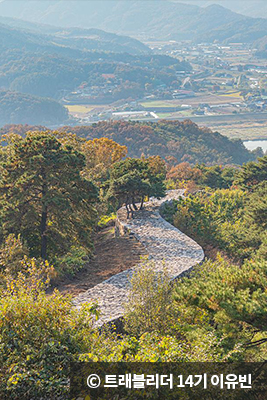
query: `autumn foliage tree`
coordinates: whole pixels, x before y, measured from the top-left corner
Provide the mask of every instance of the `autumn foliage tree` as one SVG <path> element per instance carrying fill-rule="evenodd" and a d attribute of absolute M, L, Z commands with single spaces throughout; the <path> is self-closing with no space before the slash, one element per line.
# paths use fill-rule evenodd
<path fill-rule="evenodd" d="M 127 154 L 127 146 L 122 146 L 110 139 L 104 138 L 89 140 L 82 143 L 81 149 L 86 159 L 86 163 L 84 171 L 84 176 L 91 179 L 102 182 L 108 177 L 108 172 L 111 167 L 114 163 L 119 161 L 124 158 Z"/>
<path fill-rule="evenodd" d="M 199 179 L 201 175 L 202 174 L 200 169 L 196 167 L 192 166 L 187 162 L 182 162 L 184 163 L 176 164 L 175 166 L 171 166 L 168 171 L 167 175 L 167 179 L 171 179 L 172 180 L 176 183 L 181 182 L 195 181 L 199 180 Z"/>

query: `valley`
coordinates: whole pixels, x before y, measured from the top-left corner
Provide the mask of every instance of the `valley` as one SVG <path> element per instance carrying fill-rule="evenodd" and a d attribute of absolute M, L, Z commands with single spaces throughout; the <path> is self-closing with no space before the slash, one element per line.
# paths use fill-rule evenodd
<path fill-rule="evenodd" d="M 54 128 L 66 124 L 74 126 L 78 124 L 89 125 L 100 121 L 133 120 L 157 122 L 161 119 L 178 120 L 190 119 L 200 125 L 219 131 L 231 138 L 239 138 L 243 140 L 266 139 L 266 107 L 267 102 L 266 59 L 260 49 L 264 49 L 264 37 L 258 41 L 251 40 L 232 42 L 218 37 L 215 41 L 197 42 L 189 37 L 185 40 L 153 38 L 143 38 L 143 43 L 133 38 L 90 28 L 59 28 L 52 25 L 42 25 L 35 22 L 22 21 L 2 16 L 2 34 L 9 39 L 2 43 L 2 59 L 0 63 L 0 85 L 6 90 L 10 90 L 10 96 L 20 96 L 24 93 L 32 96 L 52 98 L 59 103 L 57 107 L 58 118 L 49 121 L 46 116 L 38 115 L 34 118 L 22 109 L 24 116 L 23 122 L 30 124 L 43 124 Z M 12 123 L 20 122 L 10 110 L 2 120 L 2 125 Z M 183 12 L 201 12 L 198 18 L 204 18 L 203 10 L 189 5 Z M 11 39 L 20 33 L 20 42 Z M 60 106 L 65 108 L 65 115 L 59 112 Z M 28 64 L 27 68 L 19 68 L 20 64 Z M 205 12 L 212 12 L 209 7 Z M 230 14 L 235 19 L 237 14 Z M 225 8 L 219 12 L 226 13 Z"/>
<path fill-rule="evenodd" d="M 180 61 L 185 60 L 193 67 L 191 71 L 177 71 L 175 83 L 169 86 L 161 84 L 154 89 L 147 84 L 147 91 L 143 99 L 134 99 L 130 102 L 111 103 L 107 105 L 87 105 L 90 109 L 84 108 L 79 110 L 73 106 L 67 106 L 71 114 L 84 124 L 91 123 L 101 120 L 116 120 L 120 119 L 131 120 L 157 121 L 159 119 L 190 119 L 199 124 L 221 132 L 231 138 L 239 138 L 243 140 L 266 138 L 267 83 L 266 78 L 267 68 L 266 59 L 256 58 L 249 46 L 242 44 L 230 44 L 226 46 L 217 44 L 210 45 L 206 44 L 193 45 L 189 43 L 172 41 L 166 42 L 150 42 L 146 43 L 154 52 L 176 58 Z M 91 103 L 86 98 L 85 91 L 80 90 L 76 95 L 79 101 Z"/>
<path fill-rule="evenodd" d="M 264 1 L 196 0 L 0 0 L 0 364 L 0 400 L 67 400 L 170 399 L 265 400 L 267 391 L 267 19 L 267 9 Z M 177 364 L 181 384 L 173 386 L 173 367 Z M 101 366 L 105 368 L 105 377 L 100 374 Z M 106 375 L 109 364 L 113 375 Z M 156 375 L 146 375 L 151 368 Z"/>

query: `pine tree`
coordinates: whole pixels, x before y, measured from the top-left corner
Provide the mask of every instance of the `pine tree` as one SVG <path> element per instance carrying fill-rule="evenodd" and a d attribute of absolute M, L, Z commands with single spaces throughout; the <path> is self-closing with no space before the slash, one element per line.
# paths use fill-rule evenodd
<path fill-rule="evenodd" d="M 32 255 L 46 259 L 49 254 L 62 253 L 72 245 L 82 245 L 87 246 L 91 245 L 90 236 L 95 215 L 93 205 L 97 198 L 97 188 L 90 182 L 83 178 L 80 174 L 85 165 L 85 156 L 71 146 L 61 144 L 51 132 L 33 132 L 27 134 L 25 138 L 17 138 L 10 143 L 4 151 L 5 155 L 2 161 L 2 179 L 0 187 L 1 215 L 4 236 L 12 233 L 21 235 L 28 245 Z"/>
<path fill-rule="evenodd" d="M 166 173 L 162 173 L 162 169 L 157 170 L 154 159 L 140 159 L 128 158 L 114 164 L 111 170 L 110 177 L 110 186 L 107 195 L 108 198 L 117 200 L 120 206 L 124 203 L 127 211 L 127 218 L 131 214 L 133 217 L 133 212 L 138 210 L 136 203 L 140 202 L 139 208 L 142 209 L 145 197 L 155 196 L 156 197 L 162 197 L 165 193 L 163 181 Z"/>
<path fill-rule="evenodd" d="M 263 156 L 265 157 L 259 158 L 257 162 L 247 162 L 249 163 L 243 165 L 238 175 L 235 183 L 239 185 L 244 188 L 248 189 L 251 191 L 256 189 L 258 184 L 267 180 L 267 156 Z"/>

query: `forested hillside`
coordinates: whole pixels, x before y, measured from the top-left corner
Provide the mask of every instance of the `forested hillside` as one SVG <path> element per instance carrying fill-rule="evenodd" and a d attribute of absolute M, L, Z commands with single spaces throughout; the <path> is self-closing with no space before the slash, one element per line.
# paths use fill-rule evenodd
<path fill-rule="evenodd" d="M 12 123 L 16 124 L 18 123 L 41 124 L 45 123 L 50 125 L 66 123 L 68 120 L 68 113 L 65 107 L 53 100 L 37 97 L 12 91 L 0 90 L 0 124 L 3 125 Z"/>
<path fill-rule="evenodd" d="M 267 41 L 267 19 L 241 15 L 223 7 L 223 0 L 186 0 L 185 4 L 174 0 L 0 0 L 0 400 L 179 400 L 266 400 L 267 361 L 267 153 L 265 137 L 267 102 L 266 65 Z M 96 368 L 91 375 L 83 367 Z"/>
<path fill-rule="evenodd" d="M 134 157 L 159 155 L 170 163 L 170 165 L 174 165 L 180 162 L 188 162 L 192 164 L 200 163 L 215 164 L 241 164 L 249 160 L 254 160 L 256 156 L 245 148 L 241 140 L 231 140 L 217 132 L 213 132 L 206 128 L 201 128 L 190 120 L 186 120 L 182 122 L 176 121 L 162 121 L 155 123 L 127 122 L 123 121 L 107 122 L 102 122 L 88 126 L 78 126 L 70 127 L 66 126 L 59 129 L 60 132 L 74 133 L 79 137 L 88 139 L 92 139 L 105 137 L 115 141 L 121 145 L 127 146 L 129 156 Z M 44 126 L 19 125 L 7 125 L 0 129 L 0 134 L 17 133 L 23 136 L 26 132 L 34 130 L 46 131 Z"/>
<path fill-rule="evenodd" d="M 0 296 L 0 359 L 2 367 L 0 374 L 0 395 L 3 400 L 24 398 L 31 399 L 59 400 L 69 396 L 69 366 L 72 361 L 139 362 L 258 362 L 266 358 L 267 347 L 266 250 L 266 156 L 237 168 L 199 165 L 193 167 L 184 163 L 172 166 L 158 157 L 126 158 L 127 148 L 107 138 L 84 140 L 72 134 L 40 131 L 22 135 L 12 134 L 5 136 L 5 143 L 0 150 Z M 69 274 L 73 277 L 82 268 L 90 268 L 90 258 L 94 252 L 93 235 L 100 222 L 123 205 L 135 213 L 141 212 L 137 203 L 150 196 L 163 197 L 166 186 L 183 187 L 189 192 L 195 182 L 198 193 L 167 204 L 163 215 L 181 229 L 189 233 L 204 246 L 208 259 L 188 276 L 170 286 L 168 273 L 157 275 L 153 262 L 144 260 L 144 266 L 133 273 L 129 298 L 119 334 L 110 327 L 100 330 L 94 325 L 100 313 L 96 303 L 82 305 L 80 309 L 75 308 L 71 297 L 49 288 L 50 281 Z M 188 137 L 192 129 L 186 131 L 186 121 L 180 127 Z M 216 399 L 225 399 L 225 391 L 220 391 Z M 158 392 L 153 392 L 150 399 L 158 399 Z M 208 245 L 213 247 L 213 252 L 209 252 Z M 265 396 L 257 396 L 258 400 L 263 400 Z"/>
<path fill-rule="evenodd" d="M 125 97 L 124 88 L 132 88 L 132 94 L 134 98 L 142 97 L 145 91 L 145 84 L 157 82 L 157 84 L 168 84 L 177 80 L 176 71 L 192 69 L 190 64 L 168 56 L 151 54 L 148 48 L 137 41 L 126 37 L 121 37 L 96 30 L 86 31 L 75 29 L 66 30 L 61 34 L 59 30 L 58 36 L 51 36 L 25 30 L 12 28 L 6 25 L 0 25 L 0 48 L 1 52 L 0 67 L 0 87 L 43 97 L 52 97 L 60 100 L 65 93 L 76 89 L 82 84 L 89 87 L 105 81 L 104 74 L 113 74 L 119 83 L 118 88 L 118 96 L 114 99 L 106 99 L 106 101 L 118 100 Z M 92 41 L 97 44 L 92 46 Z M 137 51 L 133 50 L 132 45 Z"/>
<path fill-rule="evenodd" d="M 4 45 L 16 47 L 22 44 L 26 50 L 40 50 L 41 46 L 45 50 L 53 49 L 59 53 L 65 52 L 63 46 L 71 48 L 77 48 L 81 50 L 100 51 L 106 51 L 118 53 L 143 54 L 152 52 L 147 46 L 136 39 L 107 32 L 97 29 L 62 28 L 41 24 L 37 24 L 17 19 L 9 18 L 0 17 L 0 30 Z"/>
<path fill-rule="evenodd" d="M 210 164 L 220 163 L 225 164 L 241 164 L 255 157 L 244 147 L 241 140 L 232 141 L 217 132 L 213 132 L 206 128 L 201 128 L 189 120 L 183 122 L 175 121 L 165 121 L 163 120 L 155 123 L 121 122 L 101 122 L 90 126 L 64 127 L 61 131 L 71 132 L 75 133 L 79 136 L 89 139 L 104 137 L 111 139 L 128 148 L 128 152 L 131 157 L 140 157 L 143 153 L 145 156 L 158 155 L 166 159 L 170 159 L 174 158 L 173 162 L 187 161 L 191 163 L 195 163 L 202 162 Z"/>
<path fill-rule="evenodd" d="M 267 35 L 262 38 L 258 39 L 255 43 L 255 45 L 258 50 L 256 53 L 256 56 L 263 58 L 267 58 Z"/>

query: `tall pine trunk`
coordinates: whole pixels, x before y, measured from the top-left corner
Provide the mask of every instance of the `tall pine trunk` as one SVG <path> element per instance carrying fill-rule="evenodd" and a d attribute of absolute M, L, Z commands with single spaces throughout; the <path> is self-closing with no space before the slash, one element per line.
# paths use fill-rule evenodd
<path fill-rule="evenodd" d="M 128 205 L 128 197 L 127 197 L 125 202 L 125 206 L 127 211 L 127 219 L 129 219 L 130 211 Z"/>
<path fill-rule="evenodd" d="M 135 203 L 135 199 L 133 196 L 132 200 L 132 204 L 134 208 L 135 211 L 139 210 L 138 209 Z"/>
<path fill-rule="evenodd" d="M 43 206 L 41 221 L 41 258 L 45 260 L 46 260 L 47 256 L 47 238 L 46 234 L 47 222 L 47 207 L 45 206 Z"/>
<path fill-rule="evenodd" d="M 48 190 L 47 185 L 46 178 L 46 174 L 44 170 L 43 169 L 41 173 L 43 181 L 42 188 L 42 212 L 40 229 L 41 237 L 41 258 L 44 260 L 48 259 L 47 258 L 47 231 L 46 233 L 47 227 L 47 221 L 48 211 L 46 203 L 46 198 Z"/>
<path fill-rule="evenodd" d="M 141 199 L 140 210 L 144 209 L 143 208 L 144 200 L 144 196 L 142 196 Z"/>

